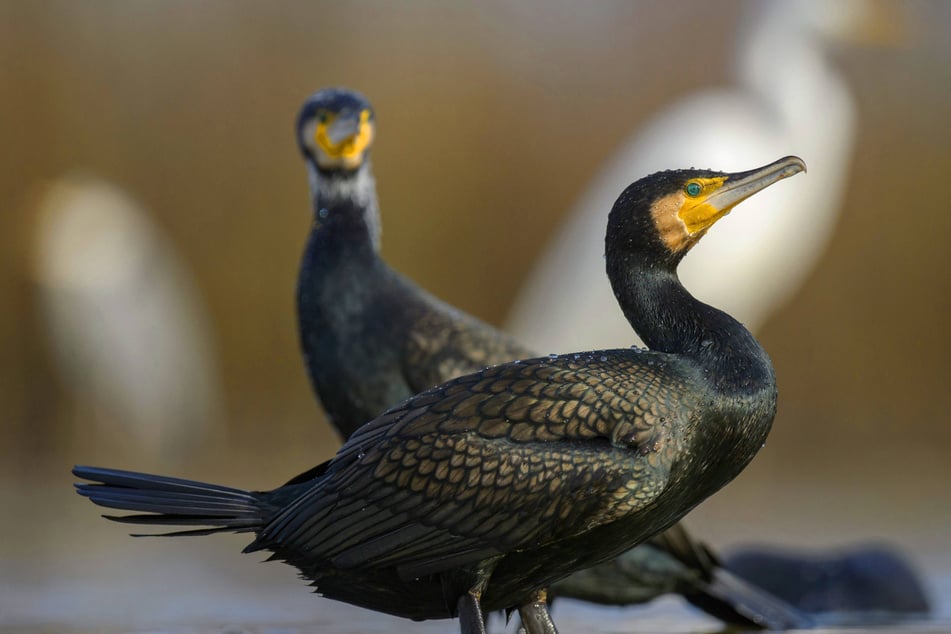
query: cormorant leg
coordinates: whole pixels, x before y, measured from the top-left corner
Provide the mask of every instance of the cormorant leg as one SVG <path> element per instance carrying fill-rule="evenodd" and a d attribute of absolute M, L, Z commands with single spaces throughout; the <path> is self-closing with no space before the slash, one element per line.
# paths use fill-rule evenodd
<path fill-rule="evenodd" d="M 456 611 L 460 622 L 461 634 L 486 634 L 486 620 L 483 614 L 481 602 L 482 596 L 487 586 L 493 570 L 503 555 L 498 555 L 491 558 L 481 561 L 475 567 L 468 570 L 464 576 L 466 582 L 464 586 L 469 588 L 457 600 Z"/>
<path fill-rule="evenodd" d="M 457 603 L 457 611 L 460 624 L 461 634 L 486 634 L 485 621 L 483 617 L 480 600 L 479 596 L 470 591 L 461 595 Z"/>
<path fill-rule="evenodd" d="M 519 612 L 521 623 L 521 629 L 524 629 L 527 634 L 558 634 L 557 630 L 551 617 L 548 610 L 547 599 L 547 592 L 544 588 L 535 592 L 533 600 L 524 604 L 519 607 Z"/>

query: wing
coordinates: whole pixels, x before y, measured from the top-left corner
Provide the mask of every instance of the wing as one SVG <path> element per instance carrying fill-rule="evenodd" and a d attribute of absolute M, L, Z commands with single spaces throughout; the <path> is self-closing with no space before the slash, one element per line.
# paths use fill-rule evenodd
<path fill-rule="evenodd" d="M 412 392 L 418 393 L 463 375 L 478 371 L 489 366 L 532 357 L 537 355 L 519 345 L 511 338 L 500 331 L 432 297 L 427 297 L 428 303 L 427 308 L 414 323 L 404 344 L 402 371 Z"/>
<path fill-rule="evenodd" d="M 619 350 L 532 360 L 492 367 L 460 378 L 416 396 L 359 429 L 335 457 L 325 478 L 287 507 L 261 533 L 255 546 L 283 552 L 307 552 L 337 568 L 393 566 L 406 578 L 419 577 L 515 550 L 541 547 L 628 516 L 654 501 L 665 487 L 682 428 L 690 422 L 696 403 L 684 402 L 684 373 L 657 361 L 660 355 Z"/>

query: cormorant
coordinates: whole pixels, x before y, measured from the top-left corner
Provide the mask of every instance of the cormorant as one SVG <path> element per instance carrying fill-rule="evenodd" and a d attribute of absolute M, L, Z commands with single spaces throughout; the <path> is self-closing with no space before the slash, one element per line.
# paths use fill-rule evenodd
<path fill-rule="evenodd" d="M 746 329 L 730 316 L 693 298 L 677 279 L 676 265 L 709 228 L 742 200 L 806 167 L 798 157 L 787 157 L 755 170 L 734 174 L 696 169 L 659 172 L 633 183 L 620 195 L 609 216 L 606 244 L 607 271 L 623 311 L 650 349 L 616 349 L 543 357 L 500 364 L 452 380 L 415 395 L 359 428 L 331 460 L 273 491 L 258 492 L 132 472 L 77 466 L 73 474 L 96 483 L 77 484 L 78 492 L 99 505 L 142 513 L 113 519 L 130 523 L 200 526 L 177 534 L 206 534 L 225 531 L 256 533 L 246 552 L 265 550 L 295 566 L 327 597 L 415 620 L 460 616 L 462 632 L 484 632 L 483 612 L 533 605 L 528 614 L 547 618 L 523 621 L 530 632 L 555 632 L 554 625 L 542 610 L 546 587 L 571 573 L 611 559 L 669 526 L 736 476 L 763 445 L 776 412 L 776 377 L 766 352 Z"/>
<path fill-rule="evenodd" d="M 301 344 L 309 377 L 329 419 L 343 439 L 387 408 L 430 387 L 495 364 L 538 356 L 505 334 L 432 296 L 389 266 L 379 254 L 381 221 L 369 154 L 376 134 L 374 110 L 364 95 L 340 88 L 319 90 L 306 100 L 296 121 L 297 139 L 310 179 L 313 215 L 312 227 L 300 268 L 297 301 Z M 666 534 L 651 539 L 621 560 L 563 580 L 552 590 L 560 596 L 612 604 L 642 603 L 671 592 L 683 594 L 692 603 L 727 622 L 786 630 L 812 624 L 802 613 L 725 572 L 705 546 L 694 541 L 680 524 Z"/>
<path fill-rule="evenodd" d="M 301 347 L 311 382 L 331 422 L 343 439 L 388 408 L 432 386 L 494 364 L 536 356 L 499 331 L 434 297 L 388 266 L 379 255 L 380 221 L 374 180 L 368 155 L 375 135 L 374 112 L 366 97 L 347 89 L 322 89 L 306 100 L 297 119 L 297 138 L 309 175 L 313 212 L 312 228 L 300 267 L 297 300 Z"/>

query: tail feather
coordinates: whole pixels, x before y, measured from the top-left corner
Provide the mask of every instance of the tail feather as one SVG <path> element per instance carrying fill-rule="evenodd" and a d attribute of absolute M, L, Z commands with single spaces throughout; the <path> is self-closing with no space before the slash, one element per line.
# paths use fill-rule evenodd
<path fill-rule="evenodd" d="M 215 527 L 209 534 L 220 532 L 250 532 L 259 530 L 263 523 L 260 519 L 237 520 L 230 518 L 226 518 L 202 516 L 186 516 L 171 514 L 158 514 L 123 516 L 107 514 L 102 514 L 103 518 L 119 523 L 130 524 L 160 526 L 204 526 Z M 135 534 L 134 536 L 152 535 L 151 533 Z M 155 535 L 171 535 L 174 533 L 158 533 Z"/>
<path fill-rule="evenodd" d="M 230 502 L 218 502 L 205 496 L 191 496 L 185 493 L 178 499 L 173 493 L 163 492 L 119 490 L 108 489 L 109 485 L 79 485 L 80 494 L 87 495 L 86 491 L 92 491 L 88 495 L 99 505 L 122 510 L 158 513 L 169 515 L 175 514 L 188 515 L 199 512 L 205 515 L 225 517 L 253 514 L 253 510 L 241 505 Z"/>
<path fill-rule="evenodd" d="M 691 588 L 682 590 L 687 601 L 706 612 L 728 623 L 747 626 L 754 626 L 769 630 L 809 629 L 815 625 L 812 619 L 805 613 L 781 599 L 721 568 L 716 568 L 711 581 L 698 583 Z"/>
<path fill-rule="evenodd" d="M 73 475 L 89 480 L 96 481 L 102 484 L 134 488 L 145 486 L 152 491 L 169 491 L 178 492 L 189 491 L 202 492 L 229 493 L 246 498 L 253 496 L 250 492 L 240 489 L 167 476 L 160 476 L 136 472 L 113 469 L 84 466 L 78 465 L 72 471 Z"/>
<path fill-rule="evenodd" d="M 681 524 L 677 524 L 651 539 L 651 543 L 675 558 L 693 574 L 686 576 L 680 585 L 680 591 L 688 602 L 725 622 L 742 626 L 753 626 L 770 630 L 782 630 L 808 628 L 814 626 L 810 617 L 778 597 L 755 585 L 747 582 L 723 568 L 718 558 L 705 544 L 694 539 Z"/>
<path fill-rule="evenodd" d="M 136 524 L 192 526 L 207 526 L 207 528 L 168 533 L 164 535 L 202 535 L 220 532 L 244 532 L 255 531 L 262 527 L 274 510 L 267 502 L 265 495 L 234 488 L 182 479 L 118 470 L 81 466 L 73 468 L 73 475 L 93 482 L 76 484 L 77 492 L 100 506 L 126 511 L 137 511 L 142 514 L 122 516 L 105 515 L 108 519 L 119 522 Z"/>

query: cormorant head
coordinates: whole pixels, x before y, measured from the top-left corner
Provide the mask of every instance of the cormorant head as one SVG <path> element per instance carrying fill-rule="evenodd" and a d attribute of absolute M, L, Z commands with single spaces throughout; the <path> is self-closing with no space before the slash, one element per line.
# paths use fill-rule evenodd
<path fill-rule="evenodd" d="M 328 172 L 340 171 L 351 172 L 359 168 L 366 161 L 375 133 L 374 113 L 369 101 L 362 95 L 354 91 L 340 88 L 327 88 L 319 91 L 310 96 L 303 105 L 297 120 L 297 133 L 299 146 L 305 157 L 312 161 L 321 171 Z"/>
<path fill-rule="evenodd" d="M 686 253 L 706 232 L 714 223 L 727 214 L 740 202 L 780 180 L 805 170 L 806 166 L 799 157 L 788 156 L 762 167 L 744 172 L 732 173 L 693 169 L 662 171 L 643 178 L 629 186 L 616 201 L 609 218 L 606 246 L 608 252 L 624 251 L 675 267 Z"/>

